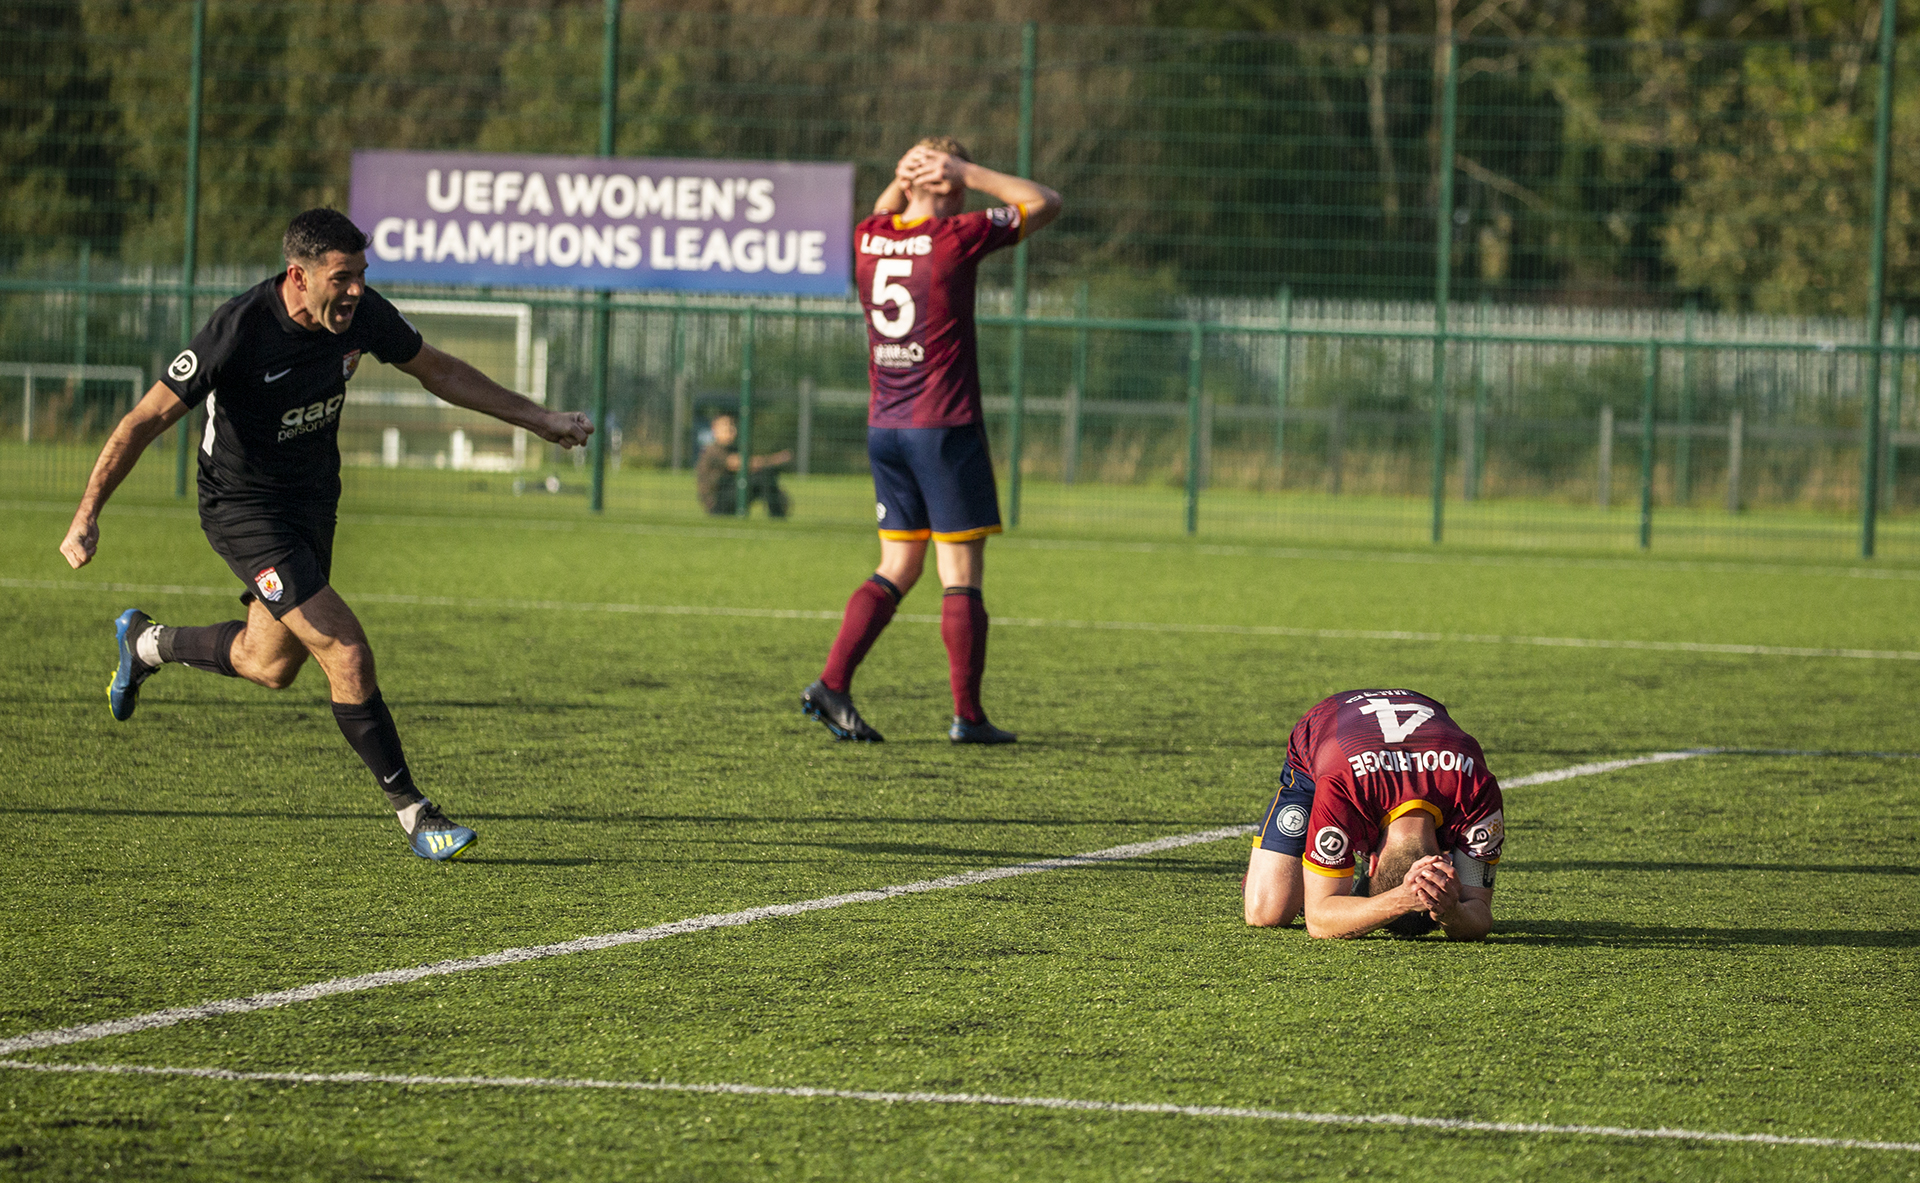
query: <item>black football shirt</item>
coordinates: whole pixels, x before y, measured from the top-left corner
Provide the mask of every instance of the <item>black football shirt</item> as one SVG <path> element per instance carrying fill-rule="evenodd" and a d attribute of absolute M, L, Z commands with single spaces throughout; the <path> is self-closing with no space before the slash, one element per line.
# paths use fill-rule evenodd
<path fill-rule="evenodd" d="M 339 334 L 301 327 L 288 315 L 280 292 L 284 273 L 259 284 L 221 306 L 170 365 L 162 381 L 189 407 L 206 401 L 211 415 L 200 447 L 199 480 L 203 517 L 217 507 L 279 509 L 303 514 L 321 511 L 330 518 L 338 502 L 340 457 L 337 438 L 346 385 L 367 351 L 387 364 L 405 364 L 418 354 L 424 339 L 391 303 L 371 288 L 365 290 L 347 330 Z"/>

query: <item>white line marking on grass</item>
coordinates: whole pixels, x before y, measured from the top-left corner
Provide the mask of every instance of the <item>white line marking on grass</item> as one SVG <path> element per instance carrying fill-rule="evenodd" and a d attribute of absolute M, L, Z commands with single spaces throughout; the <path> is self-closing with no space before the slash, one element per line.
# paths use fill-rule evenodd
<path fill-rule="evenodd" d="M 1001 535 L 995 548 L 1076 551 L 1096 553 L 1160 553 L 1315 561 L 1438 566 L 1460 566 L 1812 576 L 1920 582 L 1920 570 L 1880 565 L 1847 566 L 1652 558 L 1583 558 L 1528 554 L 1433 553 L 1429 550 L 1360 550 L 1295 546 L 1136 541 L 1130 542 Z M 340 520 L 353 523 L 477 529 L 495 532 L 504 529 L 545 532 L 574 531 L 664 537 L 705 538 L 781 543 L 794 541 L 796 534 L 840 540 L 865 537 L 831 521 L 786 522 L 779 529 L 728 527 L 541 517 L 398 514 L 347 510 Z M 198 519 L 194 506 L 167 507 L 117 503 L 111 512 L 121 516 Z M 72 501 L 0 500 L 0 509 L 72 515 Z"/>
<path fill-rule="evenodd" d="M 329 996 L 412 982 L 429 978 L 605 949 L 855 904 L 974 885 L 1034 873 L 1122 861 L 1164 851 L 1244 836 L 1257 831 L 1258 825 L 1234 825 L 1082 853 L 790 903 L 695 917 L 640 929 L 591 936 L 548 945 L 508 949 L 479 956 L 329 980 L 288 989 L 63 1028 L 42 1030 L 0 1040 L 0 1055 L 50 1048 L 167 1027 L 196 1020 L 282 1007 Z M 1576 765 L 1527 775 L 1503 782 L 1506 788 L 1521 788 L 1625 769 L 1722 753 L 1736 754 L 1740 749 L 1698 748 Z M 1748 754 L 1824 754 L 1807 752 L 1753 753 Z"/>
<path fill-rule="evenodd" d="M 1679 751 L 1656 753 L 1643 756 L 1582 764 L 1531 774 L 1517 778 L 1501 780 L 1502 789 L 1510 789 L 1552 783 L 1584 776 L 1604 773 L 1639 766 L 1684 760 L 1696 757 L 1721 753 L 1725 749 L 1713 748 L 1699 748 Z"/>
<path fill-rule="evenodd" d="M 367 1073 L 240 1072 L 226 1069 L 104 1064 L 50 1064 L 0 1059 L 0 1068 L 47 1073 L 181 1077 L 242 1083 L 369 1084 L 421 1087 L 529 1088 L 683 1093 L 753 1097 L 847 1100 L 887 1104 L 964 1105 L 1098 1113 L 1168 1115 L 1328 1125 L 1379 1126 L 1463 1132 L 1589 1136 L 1623 1139 L 1688 1141 L 1918 1153 L 1920 1143 L 1824 1137 L 1723 1132 L 1664 1127 L 1651 1129 L 1610 1126 L 1484 1121 L 1391 1114 L 1341 1114 L 1240 1107 L 1104 1101 L 1051 1097 L 1018 1097 L 987 1094 L 916 1092 L 765 1086 L 738 1083 L 694 1084 L 659 1081 L 626 1081 L 573 1078 L 443 1076 Z"/>
<path fill-rule="evenodd" d="M 1510 645 L 1542 647 L 1721 654 L 1751 656 L 1920 661 L 1920 651 L 1877 650 L 1747 644 L 1426 632 L 1397 630 L 1331 629 L 1279 626 L 995 617 L 995 623 L 1003 627 L 1342 640 Z M 819 610 L 576 602 L 503 598 L 480 598 L 356 592 L 349 597 L 354 602 L 426 607 L 728 618 L 840 621 L 841 610 Z M 38 580 L 0 577 L 0 589 L 109 592 L 138 595 L 238 596 L 236 588 L 86 582 L 77 580 Z M 929 614 L 900 614 L 895 619 L 913 623 L 938 624 L 942 618 Z"/>
<path fill-rule="evenodd" d="M 91 1041 L 111 1036 L 162 1028 L 196 1020 L 281 1007 L 335 995 L 412 982 L 427 978 L 605 949 L 844 906 L 974 885 L 1028 874 L 1121 861 L 1173 849 L 1243 836 L 1258 829 L 1257 825 L 1237 825 L 1118 846 L 1097 851 L 963 873 L 899 885 L 685 919 L 640 929 L 591 936 L 554 944 L 509 949 L 484 955 L 324 981 L 299 987 L 64 1028 L 34 1032 L 0 1040 L 0 1055 Z"/>

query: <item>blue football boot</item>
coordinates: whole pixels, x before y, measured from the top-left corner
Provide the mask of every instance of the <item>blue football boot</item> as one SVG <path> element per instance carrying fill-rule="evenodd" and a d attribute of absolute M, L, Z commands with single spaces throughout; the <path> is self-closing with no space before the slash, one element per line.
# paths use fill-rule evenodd
<path fill-rule="evenodd" d="M 999 728 L 984 719 L 976 723 L 954 716 L 949 732 L 950 741 L 956 744 L 1004 744 L 1017 742 L 1017 735 Z"/>
<path fill-rule="evenodd" d="M 820 722 L 839 740 L 861 742 L 883 742 L 883 736 L 863 719 L 855 707 L 850 693 L 833 692 L 821 681 L 815 681 L 802 692 L 802 710 L 807 716 Z"/>
<path fill-rule="evenodd" d="M 135 713 L 140 687 L 158 668 L 142 662 L 134 649 L 139 635 L 154 625 L 150 617 L 139 609 L 127 609 L 116 618 L 115 628 L 119 657 L 117 669 L 107 688 L 112 716 L 118 721 L 127 721 Z"/>
<path fill-rule="evenodd" d="M 412 850 L 421 857 L 436 861 L 448 861 L 460 858 L 477 844 L 477 833 L 470 828 L 453 823 L 430 801 L 425 801 L 409 837 Z"/>

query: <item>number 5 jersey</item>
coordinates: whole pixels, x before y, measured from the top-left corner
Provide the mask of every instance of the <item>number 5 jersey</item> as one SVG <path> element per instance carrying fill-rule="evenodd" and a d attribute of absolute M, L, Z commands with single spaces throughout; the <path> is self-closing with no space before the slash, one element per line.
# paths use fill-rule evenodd
<path fill-rule="evenodd" d="M 855 227 L 856 283 L 861 296 L 869 340 L 870 426 L 888 428 L 955 427 L 983 421 L 974 318 L 976 269 L 980 260 L 993 251 L 1020 241 L 1028 224 L 1024 207 L 1010 206 L 908 223 L 891 214 L 872 214 Z"/>

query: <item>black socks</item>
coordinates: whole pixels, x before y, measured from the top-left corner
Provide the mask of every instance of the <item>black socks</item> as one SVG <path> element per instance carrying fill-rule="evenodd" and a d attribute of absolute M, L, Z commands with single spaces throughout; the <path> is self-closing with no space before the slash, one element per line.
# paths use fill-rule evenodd
<path fill-rule="evenodd" d="M 239 676 L 231 661 L 231 650 L 236 637 L 245 629 L 245 622 L 236 620 L 210 626 L 164 627 L 156 641 L 163 662 L 177 662 L 198 669 L 231 677 Z"/>
<path fill-rule="evenodd" d="M 367 701 L 360 704 L 331 703 L 340 731 L 376 778 L 396 812 L 423 799 L 406 768 L 403 750 L 394 719 L 378 691 Z"/>

